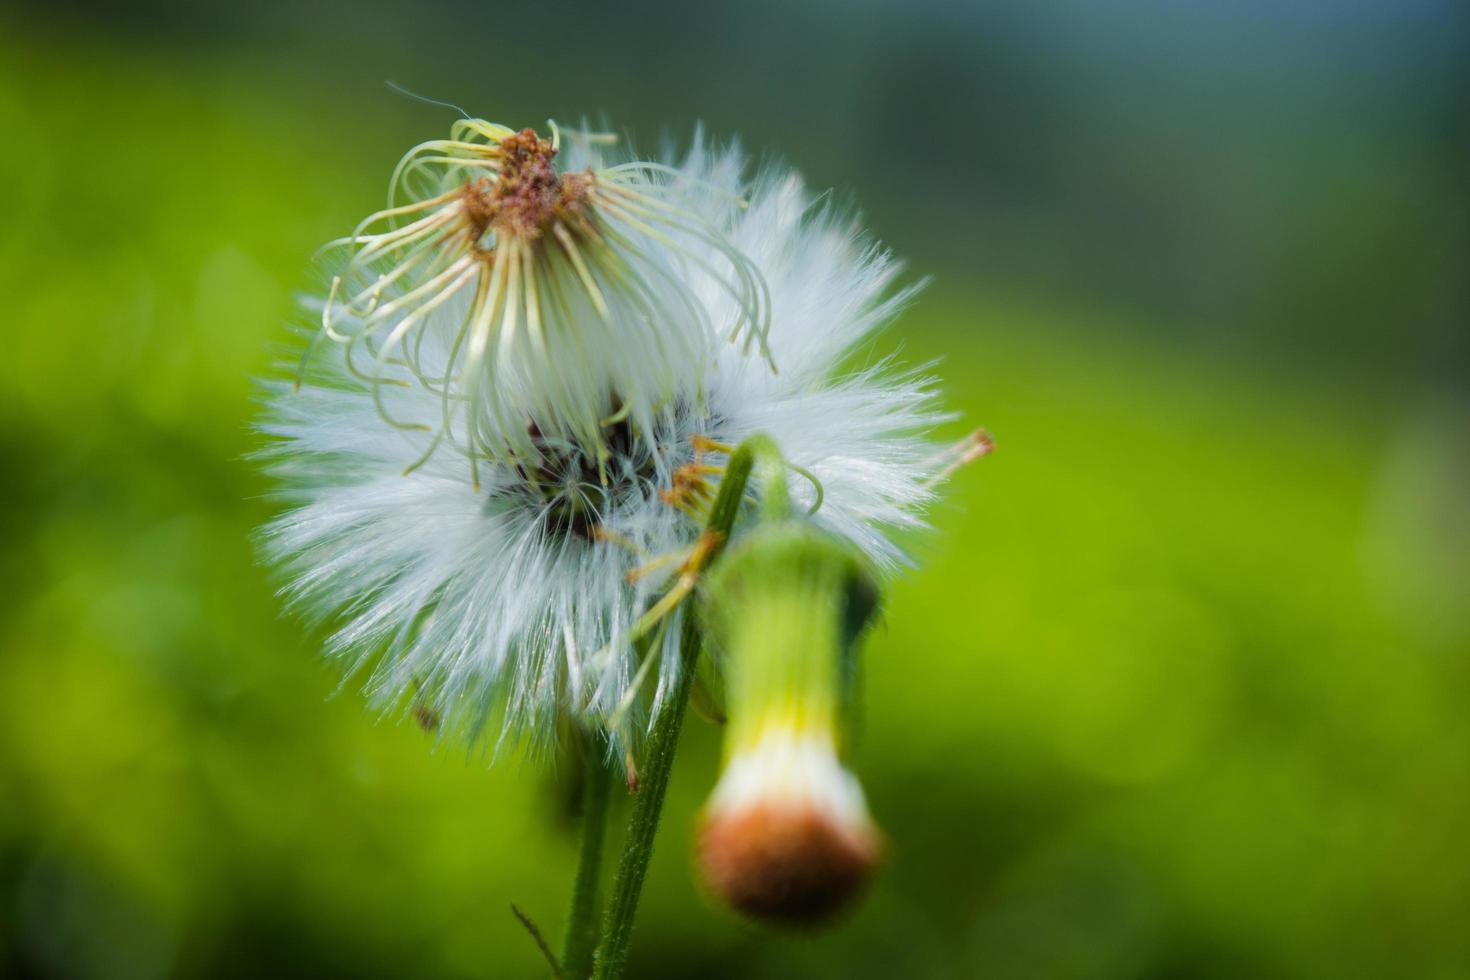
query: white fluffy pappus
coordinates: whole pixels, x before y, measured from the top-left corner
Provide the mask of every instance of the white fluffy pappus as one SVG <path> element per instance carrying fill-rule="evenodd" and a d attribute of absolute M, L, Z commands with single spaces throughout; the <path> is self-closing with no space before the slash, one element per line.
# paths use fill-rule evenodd
<path fill-rule="evenodd" d="M 629 366 L 644 354 L 631 339 L 604 394 L 602 431 L 595 445 L 544 414 L 557 411 L 556 391 L 595 368 L 572 346 L 550 351 L 547 386 L 518 419 L 490 421 L 514 429 L 486 442 L 530 448 L 478 456 L 472 481 L 464 450 L 440 444 L 435 430 L 388 425 L 383 417 L 437 419 L 467 401 L 450 369 L 469 298 L 451 297 L 417 321 L 416 369 L 448 387 L 365 380 L 341 344 L 315 344 L 296 387 L 288 380 L 268 383 L 265 460 L 287 509 L 264 530 L 266 554 L 285 572 L 290 603 L 311 619 L 333 625 L 327 648 L 353 671 L 372 664 L 367 692 L 383 708 L 418 706 L 472 743 L 492 734 L 545 746 L 566 714 L 612 727 L 615 744 L 638 735 L 678 671 L 679 609 L 648 635 L 647 669 L 641 672 L 632 632 L 699 540 L 702 526 L 684 494 L 683 474 L 717 473 L 718 451 L 760 431 L 773 437 L 789 463 L 806 471 L 822 488 L 814 522 L 851 540 L 889 571 L 904 561 L 891 532 L 920 525 L 936 477 L 951 459 L 924 437 L 940 418 L 930 380 L 880 365 L 840 374 L 842 360 L 892 316 L 912 292 L 893 288 L 898 265 L 841 211 L 815 203 L 795 175 L 772 167 L 742 187 L 747 165 L 738 149 L 714 150 L 701 142 L 668 173 L 682 213 L 697 216 L 701 233 L 669 237 L 670 252 L 657 260 L 679 276 L 678 291 L 701 303 L 707 341 L 647 354 L 659 381 L 627 392 Z M 748 321 L 749 298 L 715 273 L 734 250 L 762 277 L 771 315 L 763 352 L 730 340 L 730 325 Z M 794 501 L 809 508 L 818 501 L 812 481 L 793 478 Z M 595 143 L 577 145 L 578 165 L 602 167 Z M 683 294 L 660 305 L 677 309 Z"/>

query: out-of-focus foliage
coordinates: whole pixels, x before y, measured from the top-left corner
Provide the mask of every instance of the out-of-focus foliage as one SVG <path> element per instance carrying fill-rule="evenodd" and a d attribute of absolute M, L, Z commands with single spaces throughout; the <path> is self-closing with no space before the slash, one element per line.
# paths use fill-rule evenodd
<path fill-rule="evenodd" d="M 758 934 L 699 899 L 687 862 L 689 824 L 714 777 L 717 733 L 690 726 L 636 937 L 637 976 L 895 977 L 1465 976 L 1470 966 L 1470 395 L 1460 372 L 1467 310 L 1464 20 L 1447 4 L 1228 5 L 1230 13 L 1156 3 L 909 7 L 835 3 L 487 10 L 479 7 L 160 5 L 127 14 L 74 7 L 0 14 L 0 277 L 4 330 L 0 367 L 0 966 L 14 974 L 73 978 L 536 975 L 538 957 L 507 908 L 513 900 L 554 932 L 565 908 L 574 852 L 565 785 L 508 755 L 492 769 L 407 724 L 376 723 L 315 654 L 318 639 L 282 617 L 249 538 L 272 508 L 252 464 L 252 377 L 267 370 L 313 248 L 380 204 L 386 172 L 405 144 L 443 131 L 452 115 L 383 92 L 388 76 L 516 125 L 604 110 L 649 138 L 699 119 L 785 153 L 818 183 L 856 189 L 878 231 L 938 282 L 877 351 L 938 363 L 954 408 L 997 432 L 999 453 L 958 476 L 932 536 L 914 541 L 926 567 L 896 586 L 870 651 L 860 772 L 891 841 L 890 868 L 853 921 L 812 940 Z"/>

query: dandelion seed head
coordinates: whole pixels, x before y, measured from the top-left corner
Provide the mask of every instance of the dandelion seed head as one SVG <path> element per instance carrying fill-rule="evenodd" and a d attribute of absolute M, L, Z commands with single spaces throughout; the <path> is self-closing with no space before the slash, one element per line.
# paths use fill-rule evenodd
<path fill-rule="evenodd" d="M 367 670 L 369 697 L 383 707 L 435 718 L 442 737 L 488 744 L 507 738 L 544 747 L 562 715 L 614 727 L 611 752 L 636 739 L 677 678 L 680 605 L 650 622 L 648 612 L 680 581 L 698 582 L 703 511 L 720 479 L 726 449 L 752 433 L 767 432 L 806 477 L 792 481 L 798 507 L 821 505 L 811 519 L 891 571 L 906 561 L 894 532 L 921 526 L 936 467 L 926 432 L 941 419 L 930 380 L 883 363 L 843 373 L 842 360 L 901 308 L 913 291 L 893 288 L 899 266 L 833 206 L 815 203 L 794 174 L 769 168 L 747 184 L 748 165 L 737 148 L 717 149 L 700 137 L 684 158 L 657 163 L 626 159 L 601 142 L 556 129 L 552 137 L 466 119 L 449 136 L 410 150 L 393 174 L 390 201 L 324 257 L 332 286 L 308 301 L 307 351 L 290 380 L 268 385 L 266 464 L 279 481 L 285 510 L 266 530 L 266 551 L 286 574 L 286 595 L 305 616 L 330 626 L 327 648 L 353 672 Z"/>

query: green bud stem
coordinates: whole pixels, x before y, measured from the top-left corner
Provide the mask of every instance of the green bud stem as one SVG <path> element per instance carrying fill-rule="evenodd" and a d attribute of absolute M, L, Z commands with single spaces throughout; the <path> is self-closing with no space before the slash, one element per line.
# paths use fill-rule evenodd
<path fill-rule="evenodd" d="M 756 744 L 773 727 L 814 735 L 841 744 L 848 647 L 871 608 L 871 592 L 862 558 L 842 541 L 804 522 L 788 520 L 759 525 L 730 550 L 707 582 L 704 621 L 723 653 L 727 719 L 725 759 Z"/>

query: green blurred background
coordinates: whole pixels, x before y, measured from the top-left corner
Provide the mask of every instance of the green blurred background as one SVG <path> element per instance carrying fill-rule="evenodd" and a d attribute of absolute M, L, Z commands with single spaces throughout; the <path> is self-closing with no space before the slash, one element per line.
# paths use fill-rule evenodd
<path fill-rule="evenodd" d="M 714 777 L 719 733 L 694 723 L 684 743 L 634 945 L 634 974 L 649 977 L 1470 977 L 1470 437 L 1469 17 L 1451 0 L 1291 3 L 753 0 L 737 4 L 233 3 L 0 5 L 0 278 L 6 347 L 0 360 L 0 971 L 19 977 L 516 977 L 541 971 L 508 903 L 559 930 L 575 853 L 563 785 L 514 757 L 490 767 L 403 724 L 376 721 L 315 655 L 320 640 L 283 617 L 249 537 L 272 510 L 255 467 L 251 376 L 264 371 L 314 247 L 380 204 L 388 171 L 405 146 L 445 131 L 453 114 L 386 91 L 385 78 L 513 125 L 604 114 L 651 147 L 702 122 L 862 203 L 872 229 L 935 283 L 879 346 L 939 364 L 952 407 L 998 434 L 1000 452 L 959 475 L 869 651 L 868 716 L 858 767 L 893 847 L 889 866 L 860 914 L 820 937 L 776 937 L 745 926 L 702 899 L 689 871 L 689 826 Z"/>

